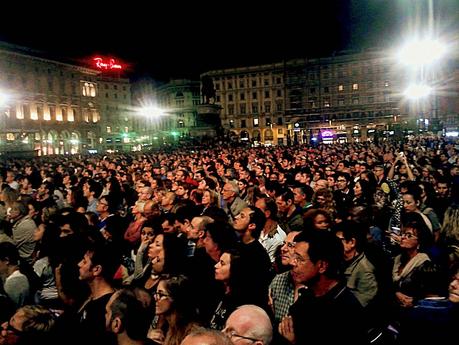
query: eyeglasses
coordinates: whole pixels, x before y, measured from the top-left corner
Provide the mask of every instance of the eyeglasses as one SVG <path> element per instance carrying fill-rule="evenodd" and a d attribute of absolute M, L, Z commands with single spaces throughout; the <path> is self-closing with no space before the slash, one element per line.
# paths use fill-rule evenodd
<path fill-rule="evenodd" d="M 162 292 L 156 292 L 154 293 L 153 294 L 154 298 L 157 299 L 162 300 L 167 298 L 171 296 L 170 295 Z"/>
<path fill-rule="evenodd" d="M 415 238 L 415 239 L 419 238 L 417 236 L 411 233 L 403 233 L 402 232 L 401 237 L 405 237 L 409 239 Z"/>
<path fill-rule="evenodd" d="M 296 243 L 294 242 L 288 242 L 284 241 L 282 245 L 283 246 L 285 245 L 289 248 L 295 248 Z"/>
<path fill-rule="evenodd" d="M 261 341 L 260 339 L 256 339 L 251 337 L 244 336 L 237 334 L 237 332 L 233 330 L 229 330 L 225 328 L 222 332 L 228 337 L 231 339 L 234 337 L 235 337 L 247 340 L 252 341 L 252 342 Z"/>

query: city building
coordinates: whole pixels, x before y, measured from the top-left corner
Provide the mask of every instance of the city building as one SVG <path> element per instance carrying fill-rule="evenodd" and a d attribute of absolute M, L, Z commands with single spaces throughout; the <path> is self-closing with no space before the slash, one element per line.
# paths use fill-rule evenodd
<path fill-rule="evenodd" d="M 112 68 L 117 68 L 112 58 L 107 64 L 100 57 L 95 61 L 88 61 L 87 67 L 60 59 L 49 57 L 44 53 L 27 48 L 0 42 L 0 152 L 33 152 L 38 155 L 89 153 L 99 152 L 104 149 L 113 149 L 112 143 L 120 150 L 128 148 L 129 140 L 117 142 L 124 133 L 130 133 L 132 125 L 129 119 L 131 99 L 129 84 L 129 80 L 120 78 L 118 73 L 104 73 Z M 92 62 L 94 67 L 88 67 Z M 108 140 L 113 136 L 112 142 Z"/>
<path fill-rule="evenodd" d="M 165 143 L 171 143 L 186 139 L 197 134 L 195 130 L 197 127 L 197 108 L 200 103 L 200 85 L 199 81 L 195 81 L 183 79 L 175 79 L 161 85 L 154 85 L 152 81 L 141 81 L 132 87 L 136 88 L 132 95 L 136 101 L 136 106 L 138 110 L 140 132 L 138 138 L 141 146 L 147 146 L 151 145 L 156 146 Z"/>
<path fill-rule="evenodd" d="M 436 123 L 448 123 L 452 126 L 457 126 L 458 108 L 450 107 L 454 100 L 438 95 L 434 107 L 431 98 L 423 101 L 423 111 L 405 99 L 403 93 L 407 83 L 406 74 L 386 53 L 379 50 L 368 50 L 361 52 L 342 52 L 329 57 L 296 59 L 274 64 L 212 71 L 202 74 L 212 78 L 216 92 L 216 103 L 222 106 L 221 118 L 223 127 L 236 139 L 266 144 L 285 144 L 309 142 L 314 139 L 329 142 L 358 141 L 370 139 L 376 135 L 389 136 L 408 128 L 418 128 L 425 130 L 425 126 L 419 127 L 419 118 L 424 124 L 436 117 Z M 455 90 L 454 82 L 448 82 L 444 89 Z"/>
<path fill-rule="evenodd" d="M 287 144 L 287 126 L 285 114 L 285 65 L 280 63 L 266 65 L 245 67 L 211 71 L 204 73 L 201 77 L 207 76 L 212 78 L 216 94 L 216 104 L 221 105 L 221 124 L 233 140 L 238 139 L 242 141 L 252 141 L 256 143 L 273 144 Z"/>

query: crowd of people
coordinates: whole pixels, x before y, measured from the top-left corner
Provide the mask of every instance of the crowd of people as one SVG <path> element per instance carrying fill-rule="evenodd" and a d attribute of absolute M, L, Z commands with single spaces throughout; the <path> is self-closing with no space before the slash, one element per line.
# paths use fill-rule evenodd
<path fill-rule="evenodd" d="M 459 145 L 434 137 L 417 137 L 404 142 L 360 143 L 244 148 L 221 145 L 132 154 L 39 157 L 31 161 L 9 159 L 0 163 L 0 344 L 62 343 L 139 344 L 187 345 L 196 344 L 313 344 L 339 342 L 358 344 L 408 344 L 417 341 L 445 341 L 454 335 L 453 328 L 459 320 Z"/>

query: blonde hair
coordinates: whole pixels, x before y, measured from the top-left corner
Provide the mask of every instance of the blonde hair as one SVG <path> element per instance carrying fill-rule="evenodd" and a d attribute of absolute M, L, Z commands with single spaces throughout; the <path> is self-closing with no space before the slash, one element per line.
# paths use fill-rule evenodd
<path fill-rule="evenodd" d="M 441 230 L 440 235 L 445 244 L 450 245 L 459 245 L 459 205 L 453 204 L 445 211 L 443 223 Z"/>

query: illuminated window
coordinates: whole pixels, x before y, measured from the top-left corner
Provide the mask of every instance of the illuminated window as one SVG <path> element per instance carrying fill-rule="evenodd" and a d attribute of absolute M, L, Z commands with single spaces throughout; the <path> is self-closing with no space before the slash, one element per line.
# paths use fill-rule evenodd
<path fill-rule="evenodd" d="M 354 90 L 358 90 L 359 88 L 359 87 L 358 83 L 354 83 L 352 86 L 353 91 Z"/>
<path fill-rule="evenodd" d="M 57 113 L 56 114 L 56 120 L 59 121 L 63 121 L 63 116 L 62 111 Z"/>
<path fill-rule="evenodd" d="M 14 133 L 7 133 L 6 135 L 6 139 L 9 141 L 13 141 L 15 140 L 15 136 Z"/>
<path fill-rule="evenodd" d="M 128 133 L 129 131 L 129 127 L 125 127 L 124 129 L 125 133 Z"/>
<path fill-rule="evenodd" d="M 389 87 L 390 83 L 389 85 L 389 81 L 385 81 L 384 84 L 385 87 Z"/>
<path fill-rule="evenodd" d="M 259 125 L 259 119 L 258 118 L 254 118 L 253 122 L 254 126 L 254 127 L 258 127 Z"/>
<path fill-rule="evenodd" d="M 92 122 L 95 123 L 99 121 L 99 116 L 96 110 L 92 110 Z"/>
<path fill-rule="evenodd" d="M 113 132 L 112 131 L 111 127 L 109 126 L 106 127 L 106 132 L 109 133 Z"/>
<path fill-rule="evenodd" d="M 10 116 L 14 117 L 14 112 L 16 112 L 16 118 L 19 119 L 24 119 L 24 115 L 22 111 L 18 111 L 17 113 L 14 105 L 10 110 Z"/>
<path fill-rule="evenodd" d="M 344 86 L 343 85 L 339 85 L 338 87 L 338 91 L 343 91 L 344 90 Z"/>
<path fill-rule="evenodd" d="M 330 101 L 329 100 L 325 100 L 324 103 L 324 107 L 330 107 Z"/>
<path fill-rule="evenodd" d="M 82 92 L 83 96 L 90 97 L 96 97 L 96 88 L 94 83 L 89 82 L 85 82 L 83 83 Z"/>
<path fill-rule="evenodd" d="M 67 121 L 72 122 L 74 121 L 74 111 L 76 110 L 72 109 L 69 109 L 68 113 L 67 114 Z"/>

